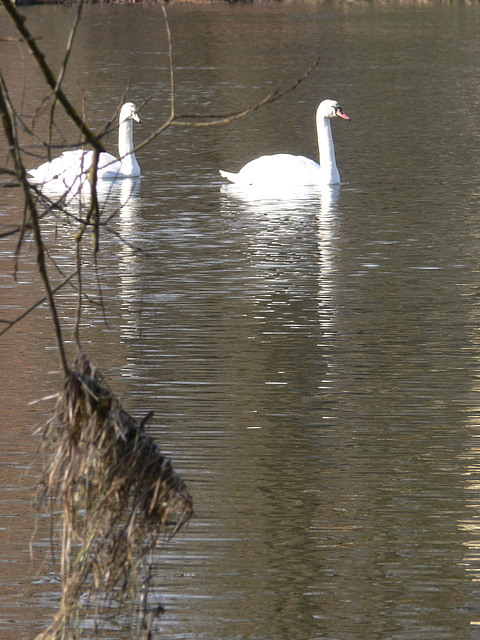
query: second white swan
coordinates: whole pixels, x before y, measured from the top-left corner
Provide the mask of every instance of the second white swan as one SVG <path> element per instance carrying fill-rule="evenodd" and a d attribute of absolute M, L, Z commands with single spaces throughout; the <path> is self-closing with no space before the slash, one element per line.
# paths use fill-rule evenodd
<path fill-rule="evenodd" d="M 119 129 L 118 140 L 119 160 L 109 153 L 103 152 L 99 154 L 97 173 L 97 178 L 103 180 L 113 180 L 125 178 L 131 178 L 140 176 L 140 169 L 133 150 L 133 121 L 140 123 L 142 119 L 138 116 L 135 104 L 128 102 L 122 106 L 119 116 Z M 43 183 L 55 181 L 67 187 L 71 187 L 78 182 L 82 183 L 86 181 L 94 156 L 93 151 L 87 151 L 83 149 L 65 151 L 62 155 L 27 172 L 36 182 Z"/>
<path fill-rule="evenodd" d="M 305 157 L 286 154 L 265 155 L 249 162 L 237 173 L 220 170 L 220 174 L 231 182 L 243 186 L 251 185 L 264 187 L 313 186 L 336 184 L 340 183 L 340 178 L 336 163 L 330 120 L 337 117 L 350 121 L 350 117 L 345 114 L 339 103 L 333 100 L 323 100 L 317 109 L 316 118 L 317 132 L 320 164 Z"/>

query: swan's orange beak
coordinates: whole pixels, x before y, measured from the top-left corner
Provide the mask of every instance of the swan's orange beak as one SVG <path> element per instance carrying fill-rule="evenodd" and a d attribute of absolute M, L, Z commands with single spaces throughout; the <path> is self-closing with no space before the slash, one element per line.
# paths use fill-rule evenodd
<path fill-rule="evenodd" d="M 341 107 L 338 107 L 335 111 L 336 116 L 337 116 L 348 121 L 351 121 L 351 118 L 347 115 L 346 115 Z"/>

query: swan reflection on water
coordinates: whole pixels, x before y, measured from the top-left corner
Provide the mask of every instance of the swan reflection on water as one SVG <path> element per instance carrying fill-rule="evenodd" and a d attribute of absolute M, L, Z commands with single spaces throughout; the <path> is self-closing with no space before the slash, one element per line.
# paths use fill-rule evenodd
<path fill-rule="evenodd" d="M 337 256 L 336 244 L 338 239 L 339 229 L 339 219 L 338 208 L 339 186 L 332 186 L 322 188 L 320 204 L 317 219 L 317 232 L 319 257 L 318 280 L 318 307 L 320 323 L 325 328 L 334 324 L 335 309 L 334 298 L 334 288 L 333 277 L 337 270 L 336 260 Z"/>
<path fill-rule="evenodd" d="M 41 186 L 37 192 L 40 199 L 54 211 L 63 211 L 74 216 L 82 217 L 90 206 L 92 197 L 91 184 L 76 184 L 69 188 L 58 182 L 52 181 Z M 107 212 L 111 215 L 124 208 L 131 211 L 137 206 L 140 186 L 140 178 L 125 178 L 121 180 L 98 180 L 96 187 L 96 193 L 100 212 Z"/>
<path fill-rule="evenodd" d="M 244 185 L 232 183 L 225 183 L 220 186 L 221 193 L 235 200 L 240 204 L 248 208 L 249 212 L 265 213 L 298 212 L 307 207 L 311 209 L 312 205 L 318 206 L 321 201 L 322 190 L 331 187 L 309 186 L 274 185 Z"/>
<path fill-rule="evenodd" d="M 232 204 L 228 209 L 234 209 L 235 205 L 241 206 L 245 213 L 260 213 L 280 216 L 287 213 L 295 213 L 299 215 L 310 213 L 314 213 L 321 217 L 329 218 L 335 213 L 340 189 L 340 185 L 327 185 L 323 186 L 317 185 L 300 186 L 282 185 L 243 185 L 231 183 L 221 185 L 220 189 L 222 194 L 228 197 Z"/>
<path fill-rule="evenodd" d="M 280 244 L 290 247 L 289 254 L 291 259 L 302 260 L 315 242 L 316 250 L 311 262 L 317 281 L 317 306 L 320 325 L 325 329 L 330 329 L 335 322 L 336 311 L 335 300 L 335 279 L 338 268 L 338 246 L 341 218 L 339 210 L 340 185 L 334 185 L 319 187 L 276 188 L 248 185 L 226 184 L 221 186 L 221 192 L 226 195 L 224 203 L 224 210 L 241 215 L 242 223 L 254 224 L 253 233 L 249 233 L 252 255 L 257 254 L 270 262 L 275 262 L 275 247 L 265 241 L 265 236 L 283 238 Z M 264 255 L 268 245 L 268 255 Z M 278 255 L 278 260 L 285 260 Z M 287 241 L 288 236 L 294 239 Z"/>
<path fill-rule="evenodd" d="M 299 244 L 316 238 L 317 256 L 318 302 L 321 321 L 328 321 L 324 309 L 332 302 L 332 279 L 336 270 L 336 247 L 339 230 L 339 218 L 338 203 L 340 191 L 340 185 L 297 187 L 276 187 L 230 184 L 223 184 L 220 192 L 225 195 L 223 210 L 241 215 L 244 222 L 254 223 L 254 236 L 249 237 L 264 251 L 264 244 L 260 239 L 263 232 L 274 233 L 283 238 L 293 235 L 296 239 L 292 250 L 304 257 L 304 252 Z M 309 220 L 312 225 L 312 233 L 309 237 L 308 228 Z"/>

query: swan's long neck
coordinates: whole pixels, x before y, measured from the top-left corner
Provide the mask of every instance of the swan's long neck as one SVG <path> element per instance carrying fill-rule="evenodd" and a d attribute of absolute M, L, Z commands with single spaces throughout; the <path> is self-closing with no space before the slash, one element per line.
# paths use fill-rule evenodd
<path fill-rule="evenodd" d="M 120 160 L 122 167 L 122 173 L 126 173 L 134 175 L 135 171 L 138 166 L 135 156 L 133 153 L 133 121 L 129 118 L 120 123 L 119 130 L 118 147 Z"/>
<path fill-rule="evenodd" d="M 317 114 L 317 129 L 320 165 L 323 176 L 323 180 L 325 184 L 335 184 L 341 182 L 336 164 L 335 154 L 331 128 L 330 118 L 325 117 L 321 114 Z"/>

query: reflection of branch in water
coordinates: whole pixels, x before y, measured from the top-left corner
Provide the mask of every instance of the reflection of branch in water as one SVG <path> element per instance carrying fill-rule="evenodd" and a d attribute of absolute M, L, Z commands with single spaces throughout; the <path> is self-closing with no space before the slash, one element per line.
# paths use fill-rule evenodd
<path fill-rule="evenodd" d="M 469 498 L 466 502 L 466 507 L 470 512 L 470 517 L 462 519 L 458 524 L 459 529 L 468 533 L 469 537 L 463 544 L 465 548 L 462 561 L 460 564 L 473 582 L 480 583 L 480 510 L 479 506 L 480 502 L 480 433 L 474 432 L 468 447 L 460 457 L 466 464 L 465 470 L 463 473 L 465 480 L 465 489 L 467 490 Z M 478 430 L 478 418 L 474 412 L 471 427 Z M 480 621 L 477 614 L 477 620 L 473 620 L 470 624 L 475 625 L 480 625 Z"/>
<path fill-rule="evenodd" d="M 31 306 L 14 319 L 12 320 L 0 319 L 0 323 L 8 325 L 4 329 L 0 330 L 0 336 L 17 324 L 27 316 L 39 306 L 46 301 L 46 297 L 44 296 L 31 305 Z M 53 289 L 52 293 L 55 294 L 61 290 L 65 285 L 69 284 L 72 279 L 77 275 L 77 271 L 73 271 L 60 285 Z"/>

